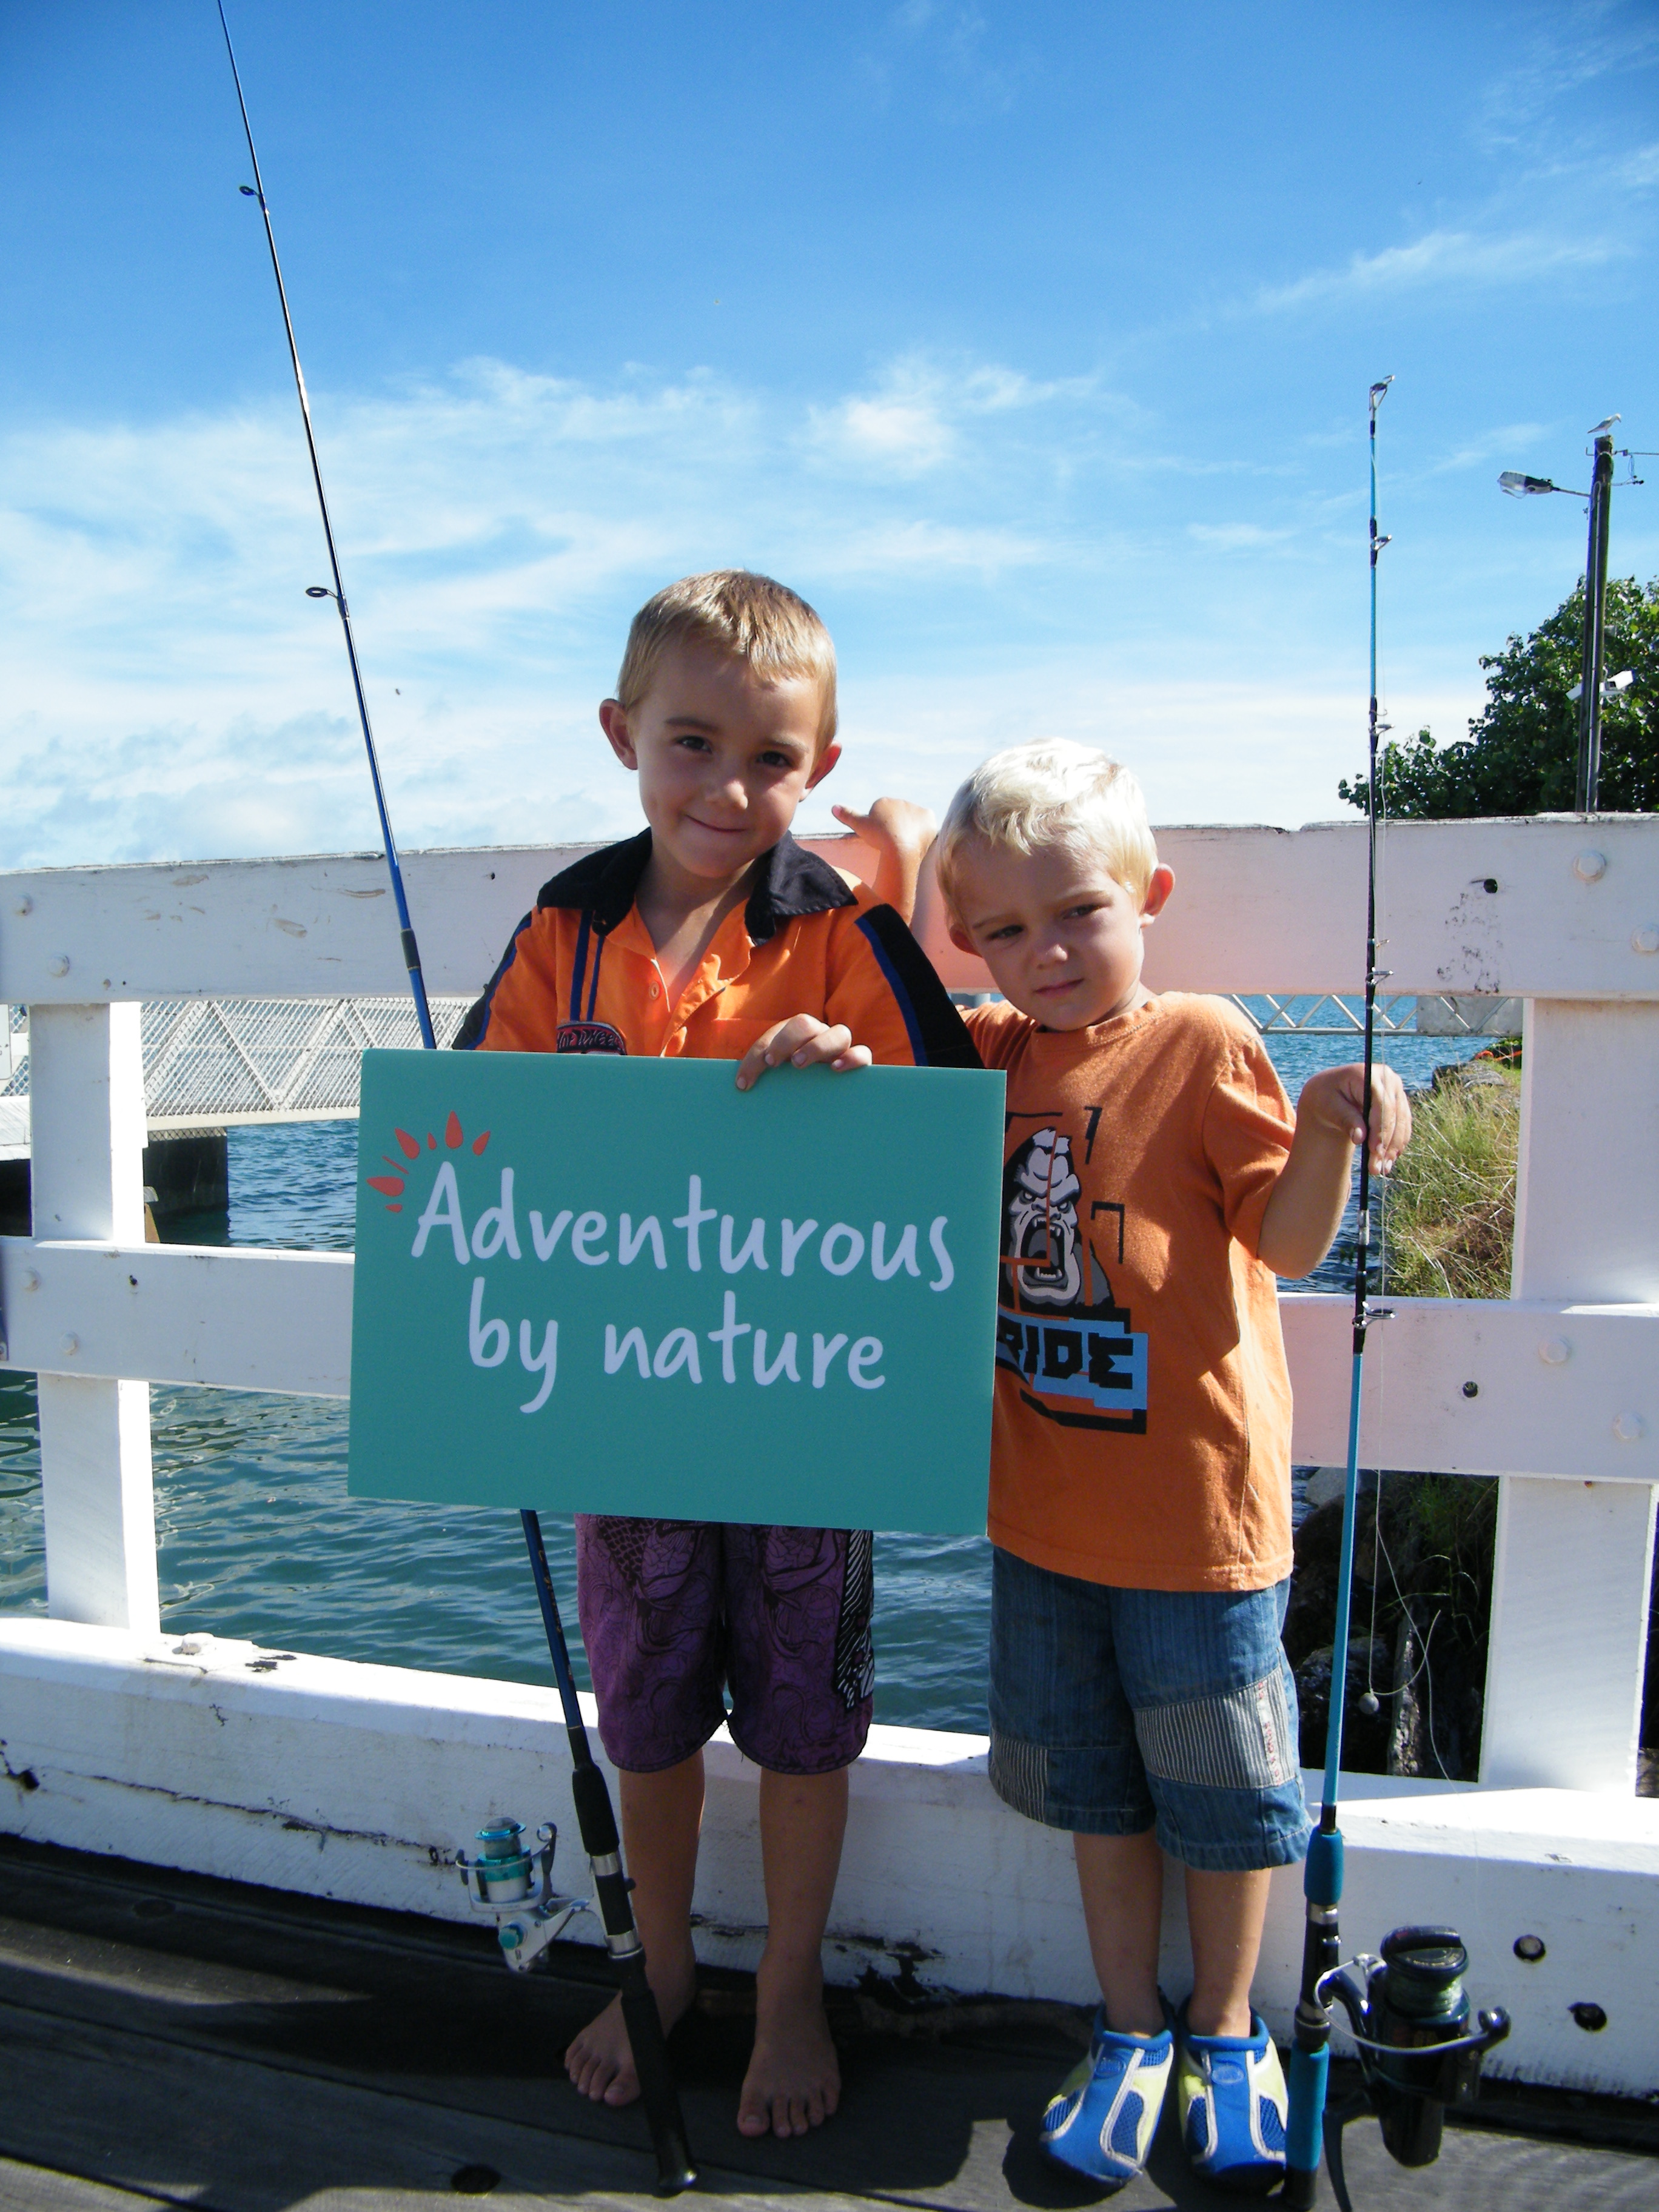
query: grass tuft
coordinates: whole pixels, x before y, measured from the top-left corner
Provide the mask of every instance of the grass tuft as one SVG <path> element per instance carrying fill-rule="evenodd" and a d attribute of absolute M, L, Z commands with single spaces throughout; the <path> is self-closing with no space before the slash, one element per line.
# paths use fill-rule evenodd
<path fill-rule="evenodd" d="M 1414 1135 L 1390 1177 L 1387 1203 L 1387 1288 L 1396 1295 L 1423 1297 L 1504 1298 L 1510 1294 L 1520 1114 L 1520 1079 L 1515 1070 L 1484 1055 L 1469 1068 L 1443 1069 L 1432 1089 L 1413 1097 Z"/>

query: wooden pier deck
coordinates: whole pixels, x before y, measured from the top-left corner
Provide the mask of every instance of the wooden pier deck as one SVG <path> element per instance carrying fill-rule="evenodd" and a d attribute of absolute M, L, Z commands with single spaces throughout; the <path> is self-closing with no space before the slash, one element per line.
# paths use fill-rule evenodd
<path fill-rule="evenodd" d="M 500 2212 L 535 2205 L 644 2206 L 653 2167 L 638 2117 L 586 2105 L 563 2081 L 558 2055 L 599 1999 L 605 1968 L 597 1954 L 560 1946 L 553 1969 L 520 1980 L 501 1966 L 490 1933 L 0 1839 L 0 2212 L 142 2212 L 167 2205 L 225 2212 L 415 2212 L 427 2197 L 488 2196 Z M 1081 2017 L 1058 2008 L 981 2006 L 907 2016 L 848 1993 L 834 2000 L 846 2079 L 842 2111 L 829 2127 L 801 2142 L 745 2142 L 732 2118 L 745 2054 L 747 1993 L 740 1977 L 721 1975 L 673 2040 L 704 2199 L 748 2209 L 815 2200 L 829 2212 L 877 2203 L 957 2212 L 1063 2212 L 1102 2200 L 1049 2168 L 1035 2146 L 1037 2114 L 1077 2048 Z M 1351 2130 L 1350 2176 L 1358 2212 L 1495 2207 L 1647 2208 L 1659 2199 L 1659 2111 L 1498 2087 L 1473 2124 L 1450 2128 L 1437 2166 L 1410 2174 L 1390 2164 L 1371 2126 Z M 1194 2180 L 1168 2115 L 1148 2175 L 1113 2201 L 1126 2211 L 1237 2204 Z"/>

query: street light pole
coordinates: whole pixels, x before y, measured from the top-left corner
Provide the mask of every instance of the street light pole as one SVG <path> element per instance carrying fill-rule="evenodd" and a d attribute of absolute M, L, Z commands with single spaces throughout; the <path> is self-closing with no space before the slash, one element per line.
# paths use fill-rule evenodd
<path fill-rule="evenodd" d="M 1600 772 L 1605 650 L 1605 611 L 1613 452 L 1610 430 L 1595 437 L 1594 471 L 1589 498 L 1582 672 L 1579 698 L 1577 793 L 1578 811 L 1593 814 L 1597 809 Z"/>
<path fill-rule="evenodd" d="M 1593 814 L 1598 807 L 1606 640 L 1605 613 L 1611 499 L 1614 459 L 1612 432 L 1621 418 L 1616 412 L 1598 423 L 1589 433 L 1595 442 L 1592 484 L 1588 495 L 1518 471 L 1504 471 L 1498 477 L 1499 489 L 1515 497 L 1558 493 L 1588 499 L 1589 533 L 1585 576 L 1582 668 L 1578 690 L 1577 796 L 1578 811 Z M 1626 676 L 1614 680 L 1616 689 L 1630 680 Z"/>

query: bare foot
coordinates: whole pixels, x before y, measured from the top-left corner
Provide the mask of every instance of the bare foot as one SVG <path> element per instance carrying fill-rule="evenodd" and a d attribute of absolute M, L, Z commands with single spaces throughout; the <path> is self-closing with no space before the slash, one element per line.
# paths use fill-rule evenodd
<path fill-rule="evenodd" d="M 580 2094 L 616 2107 L 637 2100 L 641 2092 L 618 1995 L 572 2039 L 564 2057 L 568 2075 Z M 689 1945 L 683 1963 L 669 1975 L 651 1977 L 665 2033 L 670 2032 L 689 2008 L 696 1994 L 696 1960 Z"/>
<path fill-rule="evenodd" d="M 837 2110 L 841 2084 L 838 2061 L 823 2008 L 821 1976 L 815 1964 L 810 1974 L 769 1989 L 764 1960 L 757 1981 L 757 2030 L 753 2053 L 742 2089 L 738 2118 L 738 2130 L 747 2136 L 799 2136 L 820 2125 Z"/>

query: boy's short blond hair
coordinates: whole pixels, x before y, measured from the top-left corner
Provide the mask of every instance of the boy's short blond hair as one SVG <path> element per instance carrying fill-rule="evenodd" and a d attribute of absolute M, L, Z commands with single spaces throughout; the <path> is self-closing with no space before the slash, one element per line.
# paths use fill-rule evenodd
<path fill-rule="evenodd" d="M 820 708 L 817 749 L 820 754 L 835 735 L 837 725 L 836 656 L 827 629 L 813 608 L 791 589 L 769 578 L 747 570 L 732 569 L 686 577 L 659 592 L 640 610 L 632 622 L 617 684 L 616 698 L 625 712 L 633 712 L 648 691 L 663 652 L 674 643 L 694 641 L 747 665 L 762 682 L 811 678 L 818 686 Z"/>
<path fill-rule="evenodd" d="M 950 803 L 936 847 L 938 880 L 946 903 L 959 921 L 956 894 L 957 864 L 963 843 L 970 837 L 1021 854 L 1054 845 L 1102 860 L 1113 878 L 1144 902 L 1158 860 L 1142 792 L 1133 774 L 1103 753 L 1070 739 L 1040 739 L 1005 750 L 981 763 L 961 786 Z"/>

